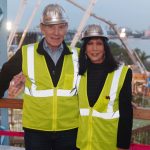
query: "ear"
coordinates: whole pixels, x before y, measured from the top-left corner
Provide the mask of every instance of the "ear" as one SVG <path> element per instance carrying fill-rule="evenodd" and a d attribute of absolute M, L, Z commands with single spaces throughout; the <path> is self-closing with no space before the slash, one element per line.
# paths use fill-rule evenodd
<path fill-rule="evenodd" d="M 43 35 L 45 35 L 45 32 L 42 24 L 40 24 L 40 29 Z"/>
<path fill-rule="evenodd" d="M 66 27 L 68 31 L 68 23 L 66 23 Z"/>
<path fill-rule="evenodd" d="M 66 23 L 66 34 L 68 30 L 68 23 Z"/>

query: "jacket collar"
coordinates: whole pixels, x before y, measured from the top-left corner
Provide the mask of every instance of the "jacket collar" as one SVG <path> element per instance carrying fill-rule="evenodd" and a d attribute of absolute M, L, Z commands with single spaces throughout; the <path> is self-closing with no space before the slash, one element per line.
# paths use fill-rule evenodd
<path fill-rule="evenodd" d="M 43 47 L 44 38 L 39 42 L 38 46 L 37 51 L 40 55 L 44 55 L 45 51 Z M 69 49 L 65 42 L 64 40 L 62 44 L 63 44 L 63 54 L 66 55 L 72 54 L 72 53 Z"/>

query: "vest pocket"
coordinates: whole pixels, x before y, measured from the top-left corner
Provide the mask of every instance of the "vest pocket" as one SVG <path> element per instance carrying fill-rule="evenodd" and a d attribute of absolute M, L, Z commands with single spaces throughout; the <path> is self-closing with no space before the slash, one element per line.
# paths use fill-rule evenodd
<path fill-rule="evenodd" d="M 112 143 L 116 143 L 117 137 L 118 120 L 118 118 L 110 119 L 94 118 L 93 119 L 93 131 L 95 134 L 93 136 L 93 141 L 98 142 L 102 142 L 107 144 Z"/>
<path fill-rule="evenodd" d="M 73 85 L 73 75 L 69 74 L 71 75 L 67 74 L 65 75 L 64 84 L 64 89 L 72 89 Z"/>

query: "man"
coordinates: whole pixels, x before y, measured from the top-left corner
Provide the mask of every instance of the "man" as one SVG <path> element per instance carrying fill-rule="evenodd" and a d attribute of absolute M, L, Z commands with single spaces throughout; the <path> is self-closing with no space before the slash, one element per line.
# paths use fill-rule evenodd
<path fill-rule="evenodd" d="M 3 65 L 2 70 L 0 74 L 0 97 L 3 97 L 4 93 L 8 87 L 10 82 L 14 75 L 18 74 L 22 71 L 26 79 L 25 84 L 23 111 L 23 126 L 24 132 L 25 146 L 26 150 L 75 150 L 77 129 L 78 125 L 78 117 L 79 113 L 78 104 L 77 98 L 75 90 L 75 85 L 78 71 L 77 68 L 77 54 L 76 50 L 70 50 L 67 46 L 64 41 L 64 37 L 67 33 L 68 25 L 64 9 L 60 6 L 56 4 L 51 4 L 46 6 L 43 12 L 40 25 L 41 31 L 45 37 L 38 43 L 32 44 L 24 46 L 7 62 Z"/>

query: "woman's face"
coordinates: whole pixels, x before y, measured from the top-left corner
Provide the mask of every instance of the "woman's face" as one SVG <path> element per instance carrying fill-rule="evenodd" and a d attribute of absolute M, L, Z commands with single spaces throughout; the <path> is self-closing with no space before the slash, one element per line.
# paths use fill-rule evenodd
<path fill-rule="evenodd" d="M 92 63 L 99 64 L 103 62 L 105 57 L 105 53 L 103 40 L 100 38 L 93 38 L 87 43 L 86 48 L 86 52 L 85 52 L 88 57 Z"/>

